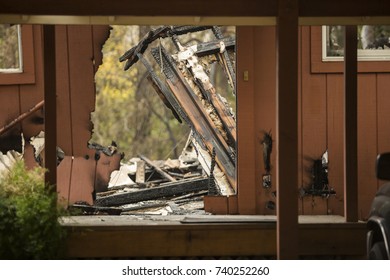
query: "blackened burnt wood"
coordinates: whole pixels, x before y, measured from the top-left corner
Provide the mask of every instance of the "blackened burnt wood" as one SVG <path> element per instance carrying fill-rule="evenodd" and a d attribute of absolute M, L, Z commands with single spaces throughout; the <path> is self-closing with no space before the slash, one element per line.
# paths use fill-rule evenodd
<path fill-rule="evenodd" d="M 152 55 L 159 65 L 163 65 L 163 71 L 167 79 L 167 83 L 181 107 L 186 113 L 191 123 L 191 125 L 200 137 L 201 142 L 198 142 L 202 145 L 205 145 L 211 153 L 213 147 L 215 147 L 217 156 L 216 161 L 226 176 L 229 182 L 232 186 L 236 186 L 235 167 L 235 160 L 234 154 L 229 146 L 218 131 L 210 117 L 203 106 L 201 102 L 183 76 L 183 74 L 177 69 L 176 65 L 172 60 L 163 47 L 157 48 L 151 50 Z"/>
<path fill-rule="evenodd" d="M 96 199 L 95 204 L 99 206 L 115 206 L 133 203 L 155 199 L 160 199 L 166 197 L 171 197 L 177 195 L 183 195 L 183 194 L 207 190 L 208 186 L 208 178 L 200 178 L 196 179 L 182 180 L 179 181 L 162 184 L 159 187 L 151 188 L 133 192 L 126 192 L 104 197 Z"/>
<path fill-rule="evenodd" d="M 205 30 L 213 28 L 210 26 L 181 26 L 173 27 L 167 26 L 163 26 L 158 28 L 147 33 L 139 43 L 139 44 L 135 46 L 126 52 L 119 59 L 120 62 L 127 60 L 125 65 L 124 70 L 128 70 L 131 66 L 137 62 L 139 58 L 137 54 L 143 54 L 148 47 L 150 43 L 154 41 L 159 38 L 165 38 L 169 36 L 176 35 L 181 35 L 189 33 L 192 33 Z"/>
<path fill-rule="evenodd" d="M 180 50 L 178 54 L 178 59 L 181 61 L 185 61 L 188 69 L 191 73 L 197 86 L 200 90 L 205 99 L 211 104 L 215 111 L 219 119 L 223 124 L 223 128 L 219 128 L 227 135 L 228 139 L 228 145 L 231 147 L 236 147 L 236 123 L 234 117 L 227 106 L 222 100 L 220 96 L 216 91 L 210 80 L 203 67 L 199 61 L 192 47 L 185 48 L 180 45 L 180 43 L 176 42 L 179 46 Z"/>
<path fill-rule="evenodd" d="M 119 208 L 105 207 L 96 206 L 79 204 L 74 204 L 70 206 L 69 205 L 69 210 L 78 210 L 82 212 L 84 214 L 92 215 L 95 214 L 105 213 L 109 215 L 120 215 L 122 211 L 123 210 Z"/>
<path fill-rule="evenodd" d="M 138 54 L 139 59 L 144 65 L 149 73 L 148 79 L 152 84 L 157 93 L 160 97 L 165 105 L 170 109 L 174 115 L 179 121 L 181 123 L 182 118 L 192 130 L 195 138 L 202 147 L 202 148 L 206 149 L 206 146 L 203 144 L 202 137 L 196 130 L 194 126 L 190 120 L 187 114 L 180 105 L 177 100 L 175 96 L 171 90 L 167 88 L 166 84 L 161 81 L 147 60 L 140 54 Z"/>
<path fill-rule="evenodd" d="M 143 63 L 149 74 L 147 78 L 152 85 L 155 90 L 160 98 L 163 102 L 166 107 L 170 109 L 172 113 L 179 122 L 182 123 L 181 117 L 182 118 L 186 119 L 186 117 L 184 113 L 181 109 L 171 92 L 165 85 L 158 77 L 152 67 L 149 63 L 143 56 L 142 54 L 138 54 L 138 56 L 139 60 Z"/>
<path fill-rule="evenodd" d="M 196 46 L 196 52 L 195 52 L 198 57 L 200 57 L 208 55 L 217 54 L 221 52 L 221 43 L 222 41 L 226 50 L 234 50 L 235 46 L 235 39 L 233 38 L 220 38 L 222 39 L 212 41 L 210 42 L 201 43 Z"/>
<path fill-rule="evenodd" d="M 150 166 L 156 170 L 156 172 L 157 172 L 165 178 L 172 182 L 174 182 L 177 180 L 171 176 L 166 172 L 164 171 L 153 163 L 153 162 L 146 157 L 142 155 L 138 156 Z"/>
<path fill-rule="evenodd" d="M 236 85 L 236 79 L 235 70 L 233 64 L 227 51 L 225 49 L 220 56 L 221 64 L 222 64 L 226 74 L 229 79 L 229 81 L 234 93 L 235 93 Z M 212 30 L 216 38 L 220 40 L 223 39 L 223 35 L 219 27 L 217 26 L 213 26 Z"/>

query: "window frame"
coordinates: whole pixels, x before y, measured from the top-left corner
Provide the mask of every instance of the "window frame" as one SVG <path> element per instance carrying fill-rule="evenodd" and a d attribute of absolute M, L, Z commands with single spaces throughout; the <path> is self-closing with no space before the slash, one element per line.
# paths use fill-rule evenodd
<path fill-rule="evenodd" d="M 22 71 L 10 71 L 0 72 L 0 85 L 6 85 L 29 84 L 35 84 L 35 61 L 34 46 L 34 42 L 33 25 L 21 25 L 21 50 L 21 61 Z"/>
<path fill-rule="evenodd" d="M 310 41 L 311 73 L 344 73 L 344 61 L 323 61 L 322 56 L 323 45 L 322 34 L 322 26 L 310 26 Z M 383 73 L 390 72 L 390 61 L 386 60 L 377 60 L 373 61 L 358 61 L 358 73 Z"/>

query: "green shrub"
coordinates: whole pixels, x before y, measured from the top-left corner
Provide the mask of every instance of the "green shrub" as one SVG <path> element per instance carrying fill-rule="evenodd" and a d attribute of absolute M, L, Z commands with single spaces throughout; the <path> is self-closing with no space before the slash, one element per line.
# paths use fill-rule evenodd
<path fill-rule="evenodd" d="M 57 194 L 51 191 L 49 187 L 44 182 L 44 174 L 45 170 L 42 168 L 37 168 L 31 171 L 26 169 L 23 161 L 18 161 L 13 167 L 10 172 L 0 177 L 0 259 L 58 259 L 62 257 L 64 251 L 65 231 L 59 223 L 58 219 L 62 211 L 57 205 Z"/>

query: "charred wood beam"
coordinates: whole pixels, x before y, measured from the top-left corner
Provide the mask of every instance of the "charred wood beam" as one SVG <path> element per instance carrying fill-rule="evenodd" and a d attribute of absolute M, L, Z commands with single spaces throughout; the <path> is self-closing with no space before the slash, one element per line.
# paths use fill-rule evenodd
<path fill-rule="evenodd" d="M 235 169 L 235 157 L 227 143 L 217 131 L 218 130 L 214 125 L 210 117 L 205 110 L 199 99 L 186 81 L 182 73 L 177 68 L 175 64 L 167 53 L 163 47 L 152 49 L 151 52 L 155 60 L 163 67 L 163 71 L 167 79 L 168 85 L 181 107 L 186 113 L 194 129 L 201 137 L 203 144 L 211 152 L 213 147 L 216 147 L 217 162 L 225 174 L 232 186 L 236 186 Z"/>
<path fill-rule="evenodd" d="M 25 119 L 30 116 L 35 112 L 40 109 L 43 108 L 44 104 L 44 100 L 42 100 L 26 112 L 22 114 L 15 119 L 13 120 L 9 123 L 1 128 L 0 129 L 0 135 L 4 134 L 6 132 L 17 124 L 21 122 Z"/>
<path fill-rule="evenodd" d="M 172 182 L 174 182 L 177 180 L 171 176 L 166 172 L 164 171 L 156 165 L 149 159 L 146 157 L 142 155 L 139 155 L 139 157 L 151 167 L 157 172 L 165 178 Z"/>
<path fill-rule="evenodd" d="M 144 65 L 149 74 L 148 79 L 165 105 L 166 107 L 170 109 L 177 120 L 182 124 L 181 117 L 188 123 L 188 118 L 177 102 L 172 93 L 166 86 L 159 78 L 148 61 L 144 58 L 142 54 L 138 54 L 139 59 Z"/>
<path fill-rule="evenodd" d="M 74 204 L 70 206 L 69 206 L 68 210 L 72 211 L 73 210 L 77 210 L 82 212 L 82 214 L 91 215 L 103 213 L 105 213 L 109 215 L 120 215 L 122 211 L 122 209 L 118 208 L 108 207 L 104 207 L 88 205 L 80 204 Z"/>
<path fill-rule="evenodd" d="M 180 35 L 197 32 L 213 28 L 210 26 L 179 26 L 175 27 L 167 26 L 163 26 L 153 30 L 152 30 L 145 35 L 137 45 L 133 47 L 129 50 L 124 53 L 119 59 L 120 62 L 127 60 L 125 65 L 124 70 L 128 70 L 131 66 L 137 62 L 139 58 L 137 54 L 143 54 L 150 44 L 159 38 L 165 38 L 169 36 L 176 35 Z"/>
<path fill-rule="evenodd" d="M 229 80 L 231 86 L 235 95 L 236 92 L 236 77 L 234 67 L 229 55 L 227 51 L 226 50 L 219 54 L 219 57 L 224 70 Z M 213 25 L 212 30 L 214 34 L 217 39 L 221 40 L 223 39 L 223 35 L 219 27 L 218 26 L 214 26 Z"/>
<path fill-rule="evenodd" d="M 127 204 L 150 200 L 155 199 L 160 199 L 166 197 L 171 197 L 177 195 L 183 195 L 183 194 L 207 190 L 208 186 L 208 178 L 198 178 L 200 179 L 181 180 L 179 181 L 162 184 L 159 187 L 151 188 L 133 192 L 126 192 L 104 197 L 98 198 L 96 199 L 95 204 L 99 206 L 114 206 Z"/>
<path fill-rule="evenodd" d="M 177 58 L 178 61 L 185 61 L 187 67 L 194 78 L 194 81 L 204 97 L 213 107 L 223 125 L 222 131 L 228 138 L 230 148 L 236 146 L 236 123 L 230 111 L 217 93 L 203 67 L 199 62 L 198 57 L 196 54 L 198 49 L 198 45 L 187 47 L 183 47 L 176 36 L 173 36 L 172 39 L 178 51 Z M 221 46 L 221 41 L 213 42 L 214 48 L 220 50 L 225 49 L 224 42 Z M 234 154 L 232 149 L 232 154 Z"/>
<path fill-rule="evenodd" d="M 196 45 L 196 50 L 195 52 L 198 57 L 200 57 L 208 55 L 217 54 L 221 52 L 221 50 L 234 50 L 235 48 L 235 39 L 233 38 L 223 38 L 223 36 L 220 40 L 216 40 L 209 42 L 199 43 L 201 44 Z M 223 45 L 221 43 L 222 41 Z"/>
<path fill-rule="evenodd" d="M 208 76 L 203 68 L 203 66 L 199 63 L 198 58 L 195 54 L 195 50 L 191 47 L 184 48 L 177 39 L 178 38 L 174 38 L 175 43 L 180 51 L 179 50 L 178 57 L 178 61 L 186 61 L 187 68 L 188 68 L 194 78 L 194 81 L 200 90 L 202 94 L 213 107 L 219 119 L 223 125 L 223 132 L 227 135 L 229 142 L 230 147 L 236 147 L 236 123 L 231 113 L 220 97 L 217 93 Z"/>
<path fill-rule="evenodd" d="M 161 81 L 147 60 L 140 54 L 138 54 L 139 60 L 143 63 L 149 74 L 148 79 L 165 105 L 171 110 L 173 114 L 180 123 L 182 122 L 181 119 L 183 119 L 192 130 L 195 138 L 202 147 L 206 150 L 206 146 L 203 144 L 202 137 L 196 130 L 194 126 L 190 120 L 187 114 L 180 105 L 177 100 L 175 96 L 171 90 L 167 88 L 166 84 Z"/>

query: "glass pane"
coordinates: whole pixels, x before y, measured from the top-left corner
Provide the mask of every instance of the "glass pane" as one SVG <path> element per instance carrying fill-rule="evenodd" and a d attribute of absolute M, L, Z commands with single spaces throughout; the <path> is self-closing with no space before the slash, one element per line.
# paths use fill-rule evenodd
<path fill-rule="evenodd" d="M 0 24 L 0 72 L 20 72 L 22 67 L 21 62 L 21 57 L 20 34 L 20 26 L 18 25 Z"/>
<path fill-rule="evenodd" d="M 388 60 L 390 52 L 390 25 L 361 25 L 357 27 L 358 47 L 358 52 L 359 60 Z M 331 60 L 343 57 L 344 53 L 344 26 L 327 26 L 323 28 L 323 44 L 325 44 L 323 55 L 324 60 Z"/>

